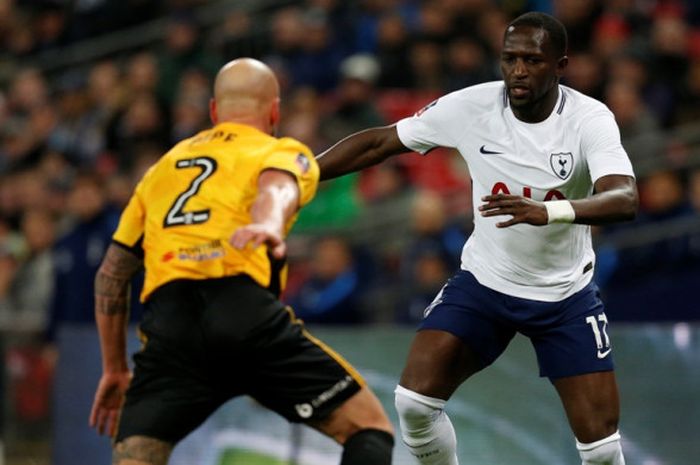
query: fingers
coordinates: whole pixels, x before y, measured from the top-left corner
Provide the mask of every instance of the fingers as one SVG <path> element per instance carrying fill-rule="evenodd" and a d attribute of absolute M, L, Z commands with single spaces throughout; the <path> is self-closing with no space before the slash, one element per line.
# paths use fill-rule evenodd
<path fill-rule="evenodd" d="M 89 418 L 89 425 L 90 427 L 95 428 L 97 423 L 98 407 L 97 402 L 93 403 L 93 404 Z"/>
<path fill-rule="evenodd" d="M 237 250 L 243 250 L 249 245 L 253 250 L 264 244 L 268 245 L 272 254 L 277 258 L 283 258 L 286 254 L 286 244 L 279 236 L 266 230 L 252 227 L 243 227 L 234 232 L 228 242 Z"/>
<path fill-rule="evenodd" d="M 547 224 L 546 210 L 541 202 L 536 202 L 531 199 L 512 195 L 497 194 L 481 197 L 485 203 L 478 207 L 478 209 L 482 217 L 490 217 L 508 215 L 513 217 L 509 219 L 495 224 L 499 228 L 505 228 L 516 224 L 523 223 L 534 225 L 543 225 Z"/>
<path fill-rule="evenodd" d="M 119 416 L 120 412 L 117 410 L 111 410 L 108 415 L 108 429 L 109 437 L 115 437 L 117 430 Z"/>
<path fill-rule="evenodd" d="M 281 259 L 285 257 L 286 255 L 286 243 L 282 240 L 278 245 L 273 248 L 272 249 L 272 253 L 273 257 L 277 259 Z"/>
<path fill-rule="evenodd" d="M 232 235 L 229 242 L 233 247 L 239 250 L 246 248 L 249 244 L 254 249 L 265 243 L 269 236 L 263 232 L 248 230 L 244 228 L 241 228 Z"/>
<path fill-rule="evenodd" d="M 106 434 L 113 438 L 116 433 L 118 424 L 119 413 L 120 415 L 119 409 L 116 409 L 94 406 L 89 420 L 90 427 L 95 428 L 100 435 Z"/>
<path fill-rule="evenodd" d="M 234 232 L 234 234 L 230 237 L 229 242 L 233 247 L 240 250 L 244 248 L 248 243 L 251 239 L 252 235 L 252 232 L 245 228 L 240 228 Z"/>

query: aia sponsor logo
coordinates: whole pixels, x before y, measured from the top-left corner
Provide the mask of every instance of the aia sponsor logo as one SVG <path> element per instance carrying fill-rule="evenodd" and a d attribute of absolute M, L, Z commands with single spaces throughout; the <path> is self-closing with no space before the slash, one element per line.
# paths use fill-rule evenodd
<path fill-rule="evenodd" d="M 498 182 L 493 185 L 491 190 L 491 194 L 494 195 L 500 194 L 511 195 L 511 192 L 508 186 L 503 182 Z M 559 191 L 555 189 L 546 192 L 542 201 L 559 200 L 566 200 L 565 195 Z M 521 196 L 532 199 L 532 187 L 528 186 L 523 186 Z"/>

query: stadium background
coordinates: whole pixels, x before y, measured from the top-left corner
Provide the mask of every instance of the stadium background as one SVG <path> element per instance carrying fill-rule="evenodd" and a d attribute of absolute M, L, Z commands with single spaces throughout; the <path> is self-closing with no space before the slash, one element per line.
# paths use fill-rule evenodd
<path fill-rule="evenodd" d="M 630 224 L 596 229 L 597 279 L 604 293 L 613 330 L 623 406 L 622 430 L 630 462 L 645 465 L 691 465 L 700 454 L 697 441 L 700 376 L 700 304 L 695 293 L 700 277 L 700 5 L 696 1 L 630 0 L 361 0 L 253 1 L 141 0 L 0 0 L 0 344 L 2 348 L 0 464 L 108 463 L 109 444 L 87 428 L 87 414 L 99 373 L 99 356 L 92 311 L 92 278 L 120 213 L 139 175 L 172 143 L 206 126 L 212 76 L 221 64 L 237 56 L 254 56 L 272 65 L 282 81 L 284 114 L 280 134 L 299 138 L 318 152 L 353 131 L 407 117 L 442 93 L 498 77 L 498 52 L 504 25 L 517 14 L 533 9 L 554 13 L 569 28 L 571 61 L 564 83 L 604 101 L 617 117 L 624 143 L 636 169 L 642 203 L 639 218 Z M 359 174 L 322 184 L 316 200 L 304 211 L 290 240 L 292 273 L 285 297 L 314 330 L 359 366 L 393 416 L 392 392 L 417 317 L 456 265 L 459 249 L 470 228 L 470 183 L 461 159 L 450 151 L 434 151 L 426 159 L 411 154 Z M 449 406 L 460 437 L 460 456 L 465 463 L 567 464 L 577 460 L 563 414 L 548 381 L 537 378 L 529 344 L 519 338 L 493 368 L 462 388 Z M 174 464 L 275 464 L 297 456 L 299 465 L 334 462 L 338 449 L 314 433 L 293 428 L 242 398 L 226 406 L 176 450 Z M 395 464 L 413 463 L 398 444 Z M 271 455 L 267 460 L 243 454 Z"/>

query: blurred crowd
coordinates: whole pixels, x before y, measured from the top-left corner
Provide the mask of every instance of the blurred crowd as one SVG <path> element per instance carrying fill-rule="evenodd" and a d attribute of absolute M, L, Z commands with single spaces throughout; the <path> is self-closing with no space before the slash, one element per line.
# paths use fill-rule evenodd
<path fill-rule="evenodd" d="M 633 224 L 596 232 L 600 242 L 599 278 L 606 289 L 622 289 L 626 297 L 638 295 L 637 286 L 660 271 L 684 273 L 697 269 L 700 253 L 697 229 L 681 227 L 700 213 L 700 166 L 695 139 L 700 139 L 700 4 L 694 1 L 632 0 L 501 0 L 318 0 L 270 2 L 253 10 L 232 5 L 215 21 L 199 21 L 198 11 L 209 2 L 188 0 L 70 1 L 55 0 L 0 0 L 0 323 L 4 332 L 29 331 L 48 341 L 62 322 L 92 322 L 92 278 L 126 201 L 141 174 L 174 143 L 208 126 L 208 103 L 213 75 L 224 62 L 243 55 L 258 58 L 273 66 L 282 84 L 284 114 L 279 135 L 299 138 L 318 153 L 350 133 L 410 115 L 442 93 L 499 77 L 499 50 L 505 25 L 516 15 L 534 8 L 554 14 L 567 26 L 570 37 L 570 64 L 564 83 L 605 102 L 614 113 L 638 174 L 642 203 L 640 218 Z M 292 272 L 285 297 L 308 322 L 333 323 L 415 322 L 442 284 L 458 265 L 459 249 L 471 230 L 469 176 L 460 157 L 443 149 L 426 158 L 411 154 L 366 171 L 322 184 L 317 198 L 302 214 L 292 239 Z M 45 70 L 41 62 L 75 45 L 157 20 L 162 30 L 157 41 L 124 48 L 93 60 Z M 682 225 L 676 235 L 654 237 L 655 224 Z M 647 242 L 628 244 L 629 232 L 644 228 L 652 236 Z M 619 315 L 634 319 L 633 311 Z"/>
<path fill-rule="evenodd" d="M 596 230 L 597 278 L 607 296 L 611 320 L 698 319 L 697 308 L 686 292 L 700 281 L 700 5 L 696 1 L 632 0 L 317 0 L 257 2 L 186 0 L 0 0 L 0 344 L 10 342 L 5 361 L 10 391 L 14 420 L 37 426 L 48 418 L 48 385 L 56 354 L 49 349 L 64 323 L 93 323 L 92 279 L 137 179 L 174 143 L 207 127 L 211 82 L 220 65 L 241 55 L 262 59 L 277 72 L 282 86 L 283 120 L 278 135 L 298 138 L 318 153 L 350 133 L 408 116 L 447 91 L 499 78 L 499 53 L 504 27 L 514 16 L 532 9 L 553 13 L 567 26 L 570 37 L 570 65 L 563 83 L 605 102 L 614 113 L 637 174 L 642 203 L 639 217 L 634 223 Z M 426 159 L 416 154 L 401 156 L 366 171 L 321 184 L 316 198 L 302 213 L 290 239 L 291 274 L 284 297 L 307 323 L 327 324 L 415 323 L 448 277 L 458 268 L 461 247 L 471 230 L 471 195 L 468 171 L 457 153 L 436 149 Z M 130 39 L 94 59 L 83 59 L 65 51 L 105 37 Z M 149 26 L 158 39 L 137 41 L 133 31 Z M 201 10 L 218 5 L 224 13 L 205 20 Z M 141 315 L 134 282 L 132 320 Z"/>

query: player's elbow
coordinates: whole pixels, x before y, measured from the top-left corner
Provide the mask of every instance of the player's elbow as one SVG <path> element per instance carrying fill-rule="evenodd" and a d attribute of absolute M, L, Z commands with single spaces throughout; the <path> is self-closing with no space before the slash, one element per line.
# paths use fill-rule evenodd
<path fill-rule="evenodd" d="M 620 204 L 620 221 L 631 221 L 635 219 L 638 211 L 639 205 L 639 198 L 637 190 L 633 188 L 623 190 L 623 200 Z"/>

